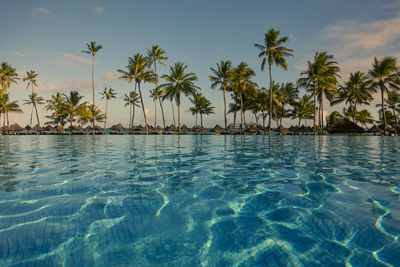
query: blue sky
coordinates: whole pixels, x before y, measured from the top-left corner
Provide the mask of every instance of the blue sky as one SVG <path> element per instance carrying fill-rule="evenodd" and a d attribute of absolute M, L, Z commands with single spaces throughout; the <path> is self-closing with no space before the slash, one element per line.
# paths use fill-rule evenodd
<path fill-rule="evenodd" d="M 133 85 L 117 79 L 116 69 L 124 68 L 128 57 L 137 53 L 145 53 L 145 48 L 156 44 L 165 49 L 169 58 L 167 67 L 159 67 L 159 74 L 167 73 L 169 65 L 177 61 L 186 62 L 189 70 L 195 72 L 199 78 L 198 84 L 202 89 L 202 93 L 211 100 L 217 113 L 204 119 L 207 127 L 223 122 L 223 109 L 222 92 L 211 89 L 207 77 L 210 73 L 209 69 L 222 59 L 229 59 L 236 65 L 243 60 L 258 73 L 255 81 L 262 86 L 268 83 L 267 72 L 261 72 L 257 49 L 253 47 L 253 43 L 261 43 L 265 32 L 272 27 L 280 30 L 282 35 L 290 36 L 288 47 L 294 49 L 295 57 L 289 59 L 289 69 L 285 71 L 273 67 L 273 79 L 279 82 L 296 81 L 307 60 L 311 59 L 316 51 L 326 50 L 335 56 L 342 69 L 342 76 L 345 80 L 351 71 L 368 71 L 374 56 L 392 55 L 400 59 L 400 1 L 368 1 L 364 0 L 346 1 L 204 1 L 107 1 L 103 0 L 83 1 L 48 1 L 9 1 L 0 9 L 0 21 L 3 26 L 0 41 L 0 61 L 7 61 L 23 76 L 28 69 L 39 72 L 38 93 L 46 99 L 58 91 L 67 92 L 72 89 L 79 90 L 88 102 L 91 98 L 91 62 L 89 56 L 80 52 L 92 39 L 105 47 L 96 55 L 95 78 L 96 89 L 98 93 L 107 85 L 117 90 L 118 96 L 110 105 L 109 124 L 120 122 L 127 126 L 130 110 L 123 105 L 123 95 L 133 89 Z M 146 109 L 151 123 L 154 116 L 154 104 L 148 96 L 153 85 L 145 84 L 143 88 Z M 21 81 L 11 89 L 11 98 L 21 100 L 27 98 L 26 84 Z M 29 107 L 23 105 L 24 115 L 11 115 L 11 120 L 24 125 L 28 123 L 30 111 Z M 182 113 L 183 122 L 191 126 L 195 120 L 188 111 L 189 101 L 184 99 Z M 172 121 L 170 103 L 164 103 L 168 125 Z M 104 101 L 100 102 L 101 95 L 96 94 L 97 104 L 104 107 Z M 341 110 L 343 106 L 327 107 L 327 112 L 336 109 Z M 369 109 L 375 114 L 376 99 Z M 41 108 L 40 117 L 48 115 Z M 141 114 L 136 123 L 143 123 Z M 248 113 L 247 118 L 253 120 L 253 116 Z"/>

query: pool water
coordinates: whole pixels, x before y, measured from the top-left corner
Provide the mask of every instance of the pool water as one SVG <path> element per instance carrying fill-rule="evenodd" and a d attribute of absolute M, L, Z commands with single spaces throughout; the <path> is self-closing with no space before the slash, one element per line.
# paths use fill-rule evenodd
<path fill-rule="evenodd" d="M 0 266 L 275 266 L 400 266 L 400 137 L 361 137 L 258 136 L 7 136 L 0 138 Z"/>

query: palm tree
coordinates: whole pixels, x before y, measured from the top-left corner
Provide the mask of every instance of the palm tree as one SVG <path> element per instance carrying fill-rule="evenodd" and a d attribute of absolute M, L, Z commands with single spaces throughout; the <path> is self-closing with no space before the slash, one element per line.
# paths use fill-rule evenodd
<path fill-rule="evenodd" d="M 133 125 L 135 110 L 135 106 L 140 107 L 139 102 L 140 101 L 139 97 L 136 92 L 132 91 L 127 95 L 126 93 L 124 96 L 125 106 L 129 106 L 130 108 L 130 113 L 129 128 L 130 130 Z"/>
<path fill-rule="evenodd" d="M 281 106 L 283 111 L 285 110 L 285 105 L 290 104 L 288 105 L 293 105 L 298 98 L 298 94 L 299 92 L 297 87 L 291 82 L 286 82 L 288 83 L 281 84 L 278 93 L 278 98 L 280 101 Z M 282 119 L 280 122 L 280 125 L 282 125 Z"/>
<path fill-rule="evenodd" d="M 355 116 L 355 120 L 360 123 L 365 127 L 363 128 L 367 128 L 367 127 L 366 123 L 371 124 L 374 122 L 373 118 L 370 113 L 369 111 L 364 109 L 359 112 L 356 112 Z"/>
<path fill-rule="evenodd" d="M 161 101 L 162 103 L 161 98 L 163 97 L 163 93 L 161 89 L 158 87 L 157 87 L 150 91 L 151 95 L 150 95 L 153 99 L 155 106 L 155 116 L 154 127 L 157 127 L 157 100 L 159 100 L 161 109 L 163 114 L 165 114 L 163 112 Z M 163 115 L 163 120 L 164 128 L 165 130 L 165 122 L 164 115 Z"/>
<path fill-rule="evenodd" d="M 339 88 L 338 93 L 337 99 L 333 102 L 334 104 L 345 101 L 346 104 L 349 104 L 349 109 L 353 111 L 351 115 L 354 123 L 355 119 L 355 112 L 357 108 L 357 104 L 364 104 L 369 105 L 370 101 L 373 99 L 372 94 L 371 82 L 363 72 L 358 71 L 354 73 L 350 73 L 350 76 L 348 80 L 344 85 Z"/>
<path fill-rule="evenodd" d="M 341 114 L 337 111 L 333 111 L 327 118 L 327 124 L 328 126 L 332 126 L 342 119 L 343 118 L 342 114 Z"/>
<path fill-rule="evenodd" d="M 151 49 L 146 48 L 147 52 L 148 60 L 149 58 L 150 62 L 149 66 L 151 67 L 152 64 L 154 64 L 154 70 L 156 77 L 157 75 L 157 68 L 156 64 L 157 62 L 164 66 L 166 66 L 166 65 L 163 61 L 168 59 L 168 57 L 164 56 L 166 52 L 157 45 L 153 45 Z M 164 130 L 166 128 L 165 119 L 162 103 L 161 99 L 162 95 L 161 94 L 156 97 L 158 98 L 162 114 Z M 158 84 L 158 78 L 155 83 L 155 90 L 157 90 Z M 171 105 L 173 109 L 173 106 L 172 102 L 171 100 Z M 174 117 L 174 112 L 173 115 Z"/>
<path fill-rule="evenodd" d="M 398 74 L 398 69 L 396 65 L 396 59 L 392 57 L 386 57 L 380 60 L 375 57 L 374 62 L 372 68 L 368 73 L 369 78 L 371 78 L 372 82 L 372 87 L 376 89 L 380 89 L 381 93 L 381 113 L 383 118 L 384 130 L 384 135 L 386 135 L 386 116 L 384 102 L 384 94 L 388 89 L 388 84 L 395 81 L 396 77 Z"/>
<path fill-rule="evenodd" d="M 85 104 L 82 108 L 78 110 L 79 123 L 81 124 L 90 123 L 91 126 L 94 127 L 96 121 L 99 122 L 104 122 L 105 118 L 105 116 L 101 111 L 99 107 Z"/>
<path fill-rule="evenodd" d="M 106 104 L 104 118 L 104 135 L 106 132 L 106 125 L 107 117 L 108 101 L 116 98 L 116 94 L 114 90 L 111 88 L 107 88 L 106 86 L 101 94 L 102 95 L 102 99 L 106 98 Z M 96 113 L 95 109 L 92 113 L 96 114 Z M 93 108 L 95 108 L 94 106 Z"/>
<path fill-rule="evenodd" d="M 70 91 L 69 95 L 63 94 L 64 99 L 65 101 L 63 105 L 63 109 L 66 114 L 68 115 L 68 119 L 72 127 L 73 122 L 75 121 L 75 117 L 82 113 L 86 108 L 87 103 L 85 102 L 80 102 L 83 97 L 83 96 L 80 95 L 78 91 L 73 90 L 71 91 Z M 94 124 L 93 127 L 94 129 Z"/>
<path fill-rule="evenodd" d="M 59 126 L 57 125 L 60 124 L 63 126 L 65 125 L 65 119 L 67 118 L 67 114 L 65 112 L 63 108 L 65 103 L 65 99 L 64 99 L 62 94 L 60 93 L 55 94 L 57 95 L 52 95 L 50 100 L 46 100 L 47 104 L 44 109 L 48 111 L 53 111 L 53 112 L 50 119 L 54 122 L 55 126 Z"/>
<path fill-rule="evenodd" d="M 5 92 L 2 90 L 0 90 L 0 115 L 3 114 L 8 114 L 9 112 L 14 113 L 22 113 L 22 111 L 17 103 L 17 101 L 9 101 L 9 94 Z M 3 126 L 5 126 L 5 115 L 3 118 Z M 7 123 L 8 124 L 9 124 L 8 120 Z M 0 122 L 1 124 L 1 120 Z"/>
<path fill-rule="evenodd" d="M 16 85 L 18 78 L 19 80 L 18 75 L 15 68 L 13 68 L 6 62 L 2 62 L 0 66 L 0 79 L 1 91 L 6 92 L 6 90 L 10 87 L 12 83 L 15 83 Z"/>
<path fill-rule="evenodd" d="M 39 125 L 40 125 L 39 117 L 38 114 L 37 105 L 44 104 L 45 102 L 43 98 L 38 96 L 37 93 L 33 93 L 28 96 L 30 98 L 26 100 L 24 100 L 24 104 L 27 105 L 32 105 L 31 117 L 30 121 L 30 125 L 32 125 L 32 118 L 33 112 L 35 109 L 37 121 L 38 126 Z"/>
<path fill-rule="evenodd" d="M 103 48 L 101 45 L 97 45 L 95 41 L 91 41 L 91 42 L 86 44 L 87 48 L 87 50 L 81 50 L 82 53 L 91 54 L 92 56 L 92 94 L 93 100 L 92 98 L 93 104 L 93 109 L 95 106 L 95 99 L 94 80 L 94 73 L 95 57 L 96 53 Z M 94 126 L 96 125 L 93 125 L 93 135 L 95 134 L 95 130 Z"/>
<path fill-rule="evenodd" d="M 224 109 L 224 113 L 225 131 L 227 131 L 227 112 L 226 95 L 226 91 L 228 90 L 232 76 L 232 65 L 230 61 L 225 61 L 221 60 L 220 63 L 217 63 L 217 69 L 211 68 L 210 69 L 213 75 L 208 76 L 209 80 L 212 82 L 211 87 L 212 88 L 219 86 L 222 91 L 223 89 Z"/>
<path fill-rule="evenodd" d="M 201 126 L 203 127 L 203 115 L 207 115 L 214 114 L 214 108 L 211 104 L 210 100 L 209 100 L 203 96 L 201 96 L 201 102 L 199 111 L 200 117 Z"/>
<path fill-rule="evenodd" d="M 387 108 L 391 109 L 394 116 L 395 122 L 395 135 L 399 134 L 398 133 L 398 118 L 396 112 L 400 107 L 400 95 L 398 92 L 389 90 L 388 92 L 387 90 L 387 94 L 388 96 L 386 100 L 385 98 L 385 102 L 387 106 Z"/>
<path fill-rule="evenodd" d="M 200 93 L 194 93 L 192 98 L 189 98 L 193 106 L 189 108 L 189 111 L 193 114 L 191 115 L 195 115 L 195 125 L 197 128 L 198 124 L 198 115 L 201 108 L 202 94 Z"/>
<path fill-rule="evenodd" d="M 298 125 L 300 126 L 302 120 L 305 120 L 313 118 L 314 114 L 313 111 L 315 104 L 311 99 L 311 96 L 307 95 L 303 95 L 303 97 L 298 101 L 293 104 L 294 106 L 292 113 L 292 119 L 299 119 L 299 123 Z"/>
<path fill-rule="evenodd" d="M 144 118 L 146 127 L 146 134 L 148 134 L 148 127 L 146 114 L 141 91 L 141 85 L 140 87 L 141 82 L 155 82 L 157 78 L 153 70 L 148 67 L 150 61 L 144 57 L 140 54 L 136 54 L 133 58 L 128 58 L 127 71 L 118 70 L 122 75 L 119 79 L 124 79 L 128 81 L 134 79 L 138 86 L 141 103 Z"/>
<path fill-rule="evenodd" d="M 181 134 L 181 115 L 180 117 L 181 111 L 181 92 L 186 96 L 193 95 L 200 88 L 194 84 L 194 81 L 197 81 L 198 79 L 194 72 L 186 72 L 187 67 L 184 63 L 176 62 L 173 67 L 171 66 L 169 75 L 163 75 L 162 78 L 167 81 L 163 85 L 162 83 L 161 88 L 163 88 L 164 98 L 175 99 L 178 106 L 178 124 L 179 134 Z"/>
<path fill-rule="evenodd" d="M 272 106 L 272 82 L 273 84 L 271 68 L 273 64 L 274 64 L 286 71 L 288 65 L 285 58 L 293 55 L 292 50 L 281 45 L 289 41 L 288 37 L 279 37 L 280 31 L 271 28 L 265 35 L 264 40 L 264 45 L 258 44 L 253 45 L 261 50 L 259 57 L 263 57 L 261 65 L 262 72 L 267 62 L 269 68 L 270 90 L 270 104 L 269 117 L 268 134 L 271 134 L 271 128 Z"/>
<path fill-rule="evenodd" d="M 307 89 L 313 88 L 312 89 L 314 100 L 314 104 L 313 129 L 314 135 L 316 135 L 316 125 L 317 104 L 317 89 L 322 88 L 334 88 L 336 87 L 339 68 L 336 66 L 337 62 L 333 60 L 333 56 L 326 53 L 328 52 L 317 52 L 314 57 L 314 61 L 312 62 L 308 61 L 308 69 L 300 74 L 302 78 L 298 79 L 298 85 Z M 320 99 L 322 102 L 323 93 L 320 93 Z"/>
<path fill-rule="evenodd" d="M 232 76 L 231 88 L 239 98 L 240 99 L 241 113 L 241 131 L 243 131 L 244 127 L 244 97 L 249 90 L 253 89 L 256 85 L 251 79 L 255 74 L 255 73 L 245 62 L 241 62 L 233 71 Z"/>

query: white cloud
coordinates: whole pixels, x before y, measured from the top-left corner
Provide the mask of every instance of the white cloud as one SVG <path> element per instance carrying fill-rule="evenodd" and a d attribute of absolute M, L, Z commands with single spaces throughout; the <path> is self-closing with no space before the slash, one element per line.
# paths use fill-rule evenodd
<path fill-rule="evenodd" d="M 95 7 L 95 12 L 98 14 L 103 14 L 105 11 L 106 10 L 102 7 L 98 6 Z"/>
<path fill-rule="evenodd" d="M 92 62 L 89 58 L 78 56 L 72 54 L 60 52 L 59 52 L 56 54 L 62 57 L 61 64 L 68 66 L 74 66 L 78 63 L 83 64 L 91 64 Z"/>
<path fill-rule="evenodd" d="M 38 14 L 52 14 L 52 12 L 46 8 L 32 8 L 31 11 L 33 16 L 37 15 Z"/>
<path fill-rule="evenodd" d="M 0 54 L 11 55 L 17 56 L 20 57 L 27 57 L 27 56 L 19 52 L 15 51 L 0 51 Z"/>
<path fill-rule="evenodd" d="M 101 75 L 101 78 L 106 81 L 113 81 L 117 79 L 117 73 L 112 71 L 108 72 L 106 72 Z"/>
<path fill-rule="evenodd" d="M 45 86 L 41 87 L 39 85 L 38 91 L 47 92 L 68 92 L 71 90 L 75 90 L 83 92 L 87 89 L 91 88 L 91 82 L 82 80 L 78 78 L 76 78 L 77 79 L 63 81 L 56 85 L 53 83 L 48 82 Z"/>
<path fill-rule="evenodd" d="M 398 13 L 393 17 L 372 22 L 362 23 L 355 21 L 342 21 L 327 27 L 323 32 L 322 37 L 326 40 L 334 43 L 333 48 L 335 51 L 335 55 L 339 56 L 339 58 L 345 58 L 353 55 L 354 54 L 360 54 L 369 55 L 373 53 L 390 49 L 397 46 L 400 39 L 400 13 Z"/>

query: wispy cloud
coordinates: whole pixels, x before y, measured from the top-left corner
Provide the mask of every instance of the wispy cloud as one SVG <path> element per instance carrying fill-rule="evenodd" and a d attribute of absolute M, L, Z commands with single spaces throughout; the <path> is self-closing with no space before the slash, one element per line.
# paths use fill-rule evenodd
<path fill-rule="evenodd" d="M 61 62 L 62 65 L 71 66 L 76 66 L 77 63 L 82 64 L 91 64 L 91 60 L 88 58 L 71 54 L 70 53 L 58 52 L 57 55 L 62 57 Z"/>
<path fill-rule="evenodd" d="M 95 7 L 95 12 L 98 14 L 103 14 L 105 11 L 106 10 L 102 7 L 98 6 Z"/>
<path fill-rule="evenodd" d="M 41 87 L 39 85 L 38 91 L 45 92 L 67 92 L 71 90 L 77 90 L 82 92 L 89 88 L 91 88 L 91 84 L 89 81 L 85 81 L 78 78 L 71 80 L 62 81 L 57 84 L 51 83 L 46 83 L 46 85 Z"/>
<path fill-rule="evenodd" d="M 52 13 L 49 9 L 45 8 L 38 7 L 36 8 L 32 8 L 31 11 L 33 16 L 40 14 L 52 14 Z"/>
<path fill-rule="evenodd" d="M 0 54 L 11 55 L 17 56 L 20 57 L 27 57 L 27 56 L 19 52 L 15 51 L 0 51 Z"/>
<path fill-rule="evenodd" d="M 400 0 L 395 0 L 383 6 L 384 9 L 399 9 L 400 7 Z"/>
<path fill-rule="evenodd" d="M 376 21 L 364 23 L 360 23 L 356 21 L 342 21 L 327 27 L 323 32 L 322 37 L 326 40 L 334 43 L 333 48 L 338 56 L 341 58 L 345 58 L 354 54 L 360 54 L 369 55 L 377 52 L 377 51 L 381 52 L 396 47 L 400 39 L 400 13 L 398 13 L 393 17 Z"/>
<path fill-rule="evenodd" d="M 115 72 L 111 71 L 110 72 L 106 72 L 101 75 L 101 78 L 106 81 L 113 81 L 117 79 L 117 75 L 119 75 Z"/>

